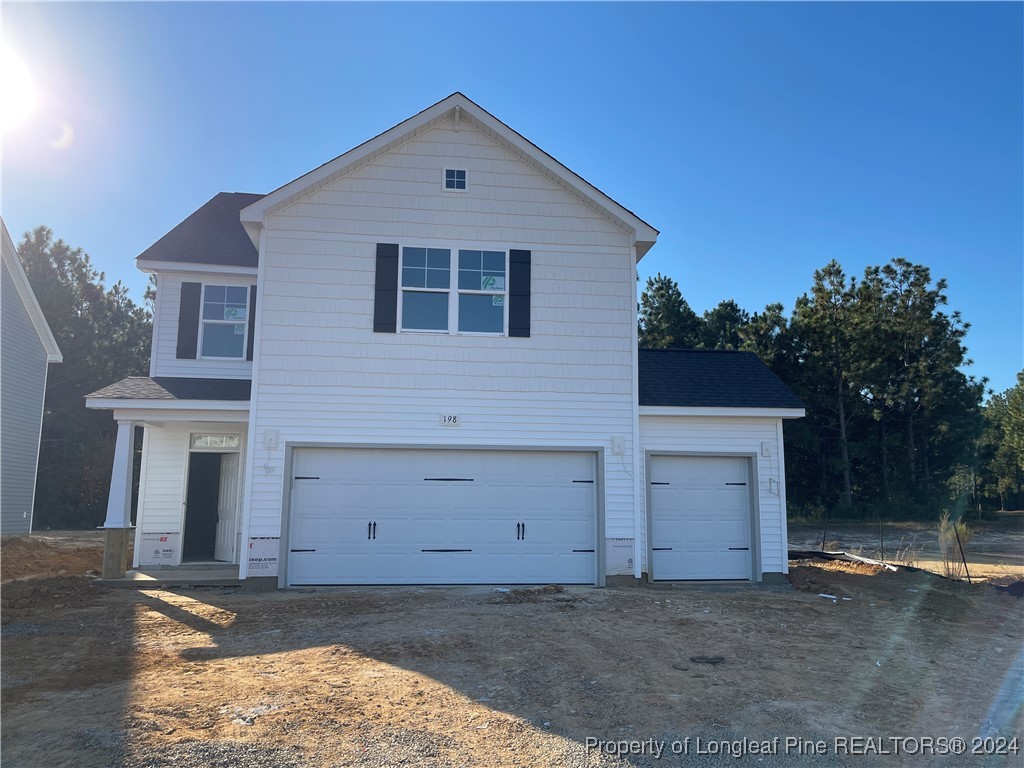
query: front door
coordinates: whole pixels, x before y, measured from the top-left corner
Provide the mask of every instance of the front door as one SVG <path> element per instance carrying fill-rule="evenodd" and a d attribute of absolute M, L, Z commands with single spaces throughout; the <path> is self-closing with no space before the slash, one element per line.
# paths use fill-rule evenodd
<path fill-rule="evenodd" d="M 221 454 L 214 560 L 234 562 L 235 554 L 237 523 L 239 460 L 239 453 Z"/>

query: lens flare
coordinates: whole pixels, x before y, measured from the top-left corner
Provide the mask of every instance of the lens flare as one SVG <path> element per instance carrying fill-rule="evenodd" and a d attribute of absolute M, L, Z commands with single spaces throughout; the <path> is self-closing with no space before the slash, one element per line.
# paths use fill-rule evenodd
<path fill-rule="evenodd" d="M 23 60 L 4 43 L 0 41 L 0 134 L 4 133 L 28 117 L 36 103 L 36 91 L 30 74 Z"/>

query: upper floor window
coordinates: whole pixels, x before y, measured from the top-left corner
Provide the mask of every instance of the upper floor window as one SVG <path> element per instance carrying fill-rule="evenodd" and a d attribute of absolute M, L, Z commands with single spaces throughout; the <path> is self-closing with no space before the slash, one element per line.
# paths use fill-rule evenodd
<path fill-rule="evenodd" d="M 407 331 L 425 331 L 459 333 L 504 334 L 506 326 L 507 259 L 505 251 L 457 250 L 457 269 L 452 268 L 452 249 L 406 247 L 402 249 L 401 272 L 401 329 Z M 452 279 L 453 270 L 458 275 L 454 287 Z"/>
<path fill-rule="evenodd" d="M 245 359 L 246 354 L 247 308 L 249 289 L 245 287 L 209 285 L 203 285 L 200 339 L 201 358 Z"/>
<path fill-rule="evenodd" d="M 465 191 L 467 188 L 467 170 L 445 169 L 444 189 L 454 191 Z"/>

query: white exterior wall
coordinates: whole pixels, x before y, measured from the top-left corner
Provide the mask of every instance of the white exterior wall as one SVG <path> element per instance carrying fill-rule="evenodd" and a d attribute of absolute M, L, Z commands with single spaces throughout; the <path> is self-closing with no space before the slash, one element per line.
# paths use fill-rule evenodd
<path fill-rule="evenodd" d="M 263 234 L 250 467 L 251 488 L 247 536 L 280 536 L 285 443 L 311 443 L 605 448 L 605 516 L 607 537 L 633 536 L 633 355 L 635 344 L 635 265 L 630 235 L 464 123 L 457 133 L 444 123 L 269 217 Z M 376 246 L 380 242 L 418 246 L 532 250 L 531 337 L 520 338 L 372 332 Z M 444 167 L 468 170 L 468 193 L 444 193 L 441 183 Z M 440 413 L 460 415 L 461 426 L 443 429 L 437 422 Z M 279 432 L 279 447 L 269 451 L 262 447 L 266 429 Z M 624 455 L 611 454 L 612 435 L 624 438 Z"/>
<path fill-rule="evenodd" d="M 788 573 L 788 550 L 784 491 L 785 485 L 781 418 L 666 416 L 640 414 L 640 445 L 643 452 L 664 452 L 757 454 L 757 488 L 759 507 L 760 551 L 762 573 Z M 641 569 L 647 571 L 646 555 L 647 551 L 646 533 L 644 529 L 639 550 L 644 561 Z M 762 444 L 767 444 L 770 456 L 762 456 Z M 778 483 L 776 491 L 772 491 L 770 483 L 773 479 Z M 642 472 L 646 474 L 646 464 L 642 462 Z"/>
<path fill-rule="evenodd" d="M 211 273 L 161 272 L 158 276 L 157 295 L 154 316 L 150 376 L 186 377 L 236 379 L 250 379 L 252 371 L 252 362 L 244 360 L 228 360 L 176 359 L 176 354 L 181 287 L 182 282 L 247 287 L 256 283 L 255 276 L 219 275 Z"/>
<path fill-rule="evenodd" d="M 164 533 L 177 535 L 178 556 L 176 564 L 180 564 L 187 484 L 187 472 L 189 452 L 189 437 L 191 433 L 241 433 L 243 446 L 246 432 L 244 423 L 214 423 L 166 422 L 162 427 L 144 426 L 143 447 L 133 566 L 138 568 L 145 555 L 142 548 L 144 534 Z"/>

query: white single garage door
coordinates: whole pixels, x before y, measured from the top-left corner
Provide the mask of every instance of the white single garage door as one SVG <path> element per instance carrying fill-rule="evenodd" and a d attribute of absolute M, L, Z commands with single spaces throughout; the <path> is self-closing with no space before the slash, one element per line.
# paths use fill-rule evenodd
<path fill-rule="evenodd" d="M 371 449 L 309 449 L 296 449 L 293 458 L 293 485 L 289 526 L 288 581 L 292 585 L 333 584 L 596 583 L 596 456 L 588 453 L 508 451 Z"/>
<path fill-rule="evenodd" d="M 752 518 L 750 496 L 749 460 L 744 458 L 709 457 L 653 456 L 650 461 L 651 549 L 653 580 L 749 580 L 753 578 Z"/>

